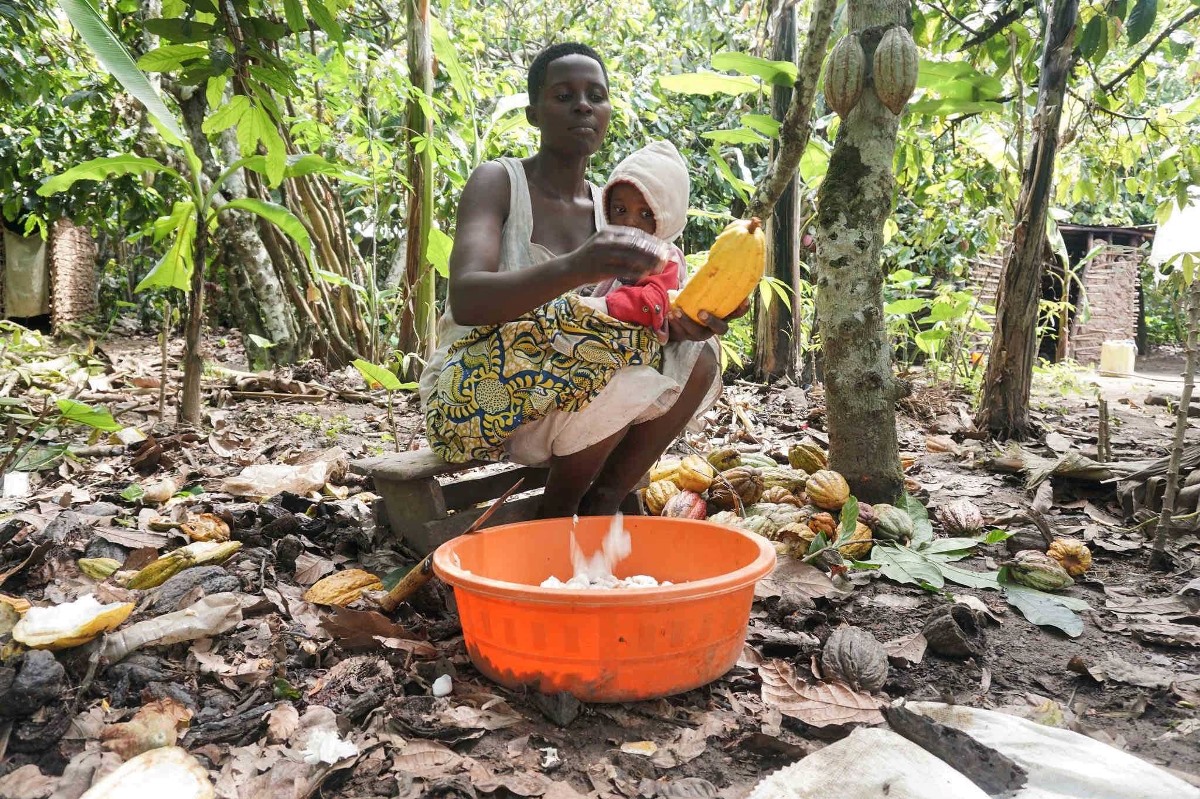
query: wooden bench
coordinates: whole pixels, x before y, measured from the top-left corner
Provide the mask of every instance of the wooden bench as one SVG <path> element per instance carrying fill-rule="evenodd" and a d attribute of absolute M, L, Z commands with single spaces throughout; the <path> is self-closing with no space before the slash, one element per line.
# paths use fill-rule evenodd
<path fill-rule="evenodd" d="M 509 500 L 488 522 L 488 526 L 528 520 L 537 517 L 548 473 L 548 469 L 508 465 L 489 471 L 463 475 L 467 471 L 488 465 L 482 462 L 455 464 L 445 462 L 428 448 L 409 452 L 395 453 L 352 461 L 350 468 L 355 473 L 371 477 L 380 498 L 375 510 L 377 523 L 421 555 L 427 554 L 446 541 L 459 535 L 498 497 L 519 479 L 524 478 L 520 493 Z M 637 497 L 631 493 L 622 509 L 630 513 L 638 513 Z"/>

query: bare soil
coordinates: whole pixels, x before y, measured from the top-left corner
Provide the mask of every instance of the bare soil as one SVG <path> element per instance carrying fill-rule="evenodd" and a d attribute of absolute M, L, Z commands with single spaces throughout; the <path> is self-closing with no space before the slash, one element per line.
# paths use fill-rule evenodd
<path fill-rule="evenodd" d="M 401 796 L 744 796 L 763 775 L 847 733 L 845 728 L 813 727 L 764 705 L 756 661 L 783 658 L 807 679 L 823 638 L 842 623 L 863 627 L 884 643 L 921 630 L 929 617 L 957 599 L 976 596 L 998 619 L 984 625 L 984 654 L 965 661 L 928 652 L 918 664 L 892 665 L 882 695 L 1006 709 L 1080 731 L 1176 771 L 1200 775 L 1200 647 L 1145 642 L 1109 604 L 1126 595 L 1169 601 L 1198 576 L 1197 538 L 1182 539 L 1177 569 L 1168 575 L 1147 570 L 1148 543 L 1120 517 L 1111 486 L 1055 479 L 1048 518 L 1059 534 L 1090 541 L 1095 565 L 1066 595 L 1088 601 L 1083 634 L 1076 638 L 1030 623 L 996 592 L 947 586 L 942 592 L 900 585 L 872 573 L 852 574 L 853 591 L 811 600 L 784 594 L 755 604 L 746 661 L 713 685 L 670 699 L 613 706 L 558 706 L 490 684 L 471 667 L 445 586 L 433 585 L 395 615 L 390 647 L 370 638 L 366 616 L 337 616 L 299 598 L 319 568 L 367 567 L 390 584 L 414 559 L 361 513 L 372 486 L 347 477 L 341 498 L 276 497 L 257 507 L 220 493 L 221 479 L 253 463 L 284 463 L 305 452 L 339 448 L 351 458 L 421 444 L 421 417 L 413 397 L 397 401 L 393 429 L 381 401 L 284 401 L 231 396 L 233 377 L 213 373 L 205 431 L 168 449 L 151 470 L 135 470 L 135 450 L 80 460 L 41 475 L 30 499 L 0 504 L 0 529 L 18 528 L 1 538 L 0 574 L 20 563 L 56 514 L 109 502 L 119 511 L 94 523 L 140 530 L 154 513 L 120 496 L 129 484 L 171 477 L 207 492 L 175 503 L 167 515 L 210 509 L 231 518 L 244 549 L 224 567 L 247 597 L 241 624 L 209 640 L 143 649 L 122 664 L 90 670 L 87 647 L 58 654 L 66 672 L 58 709 L 25 716 L 4 710 L 5 670 L 19 671 L 22 655 L 11 644 L 0 652 L 0 780 L 31 764 L 65 795 L 78 796 L 87 782 L 67 765 L 103 751 L 101 734 L 156 699 L 172 698 L 193 711 L 181 743 L 211 772 L 220 796 L 396 797 Z M 1159 357 L 1128 381 L 1083 373 L 1037 382 L 1036 417 L 1047 438 L 1029 448 L 1046 457 L 1068 448 L 1095 455 L 1098 393 L 1109 400 L 1115 458 L 1141 461 L 1167 453 L 1175 421 L 1167 408 L 1144 405 L 1146 392 L 1171 390 L 1174 361 Z M 1020 477 L 986 468 L 995 451 L 963 425 L 969 411 L 960 393 L 918 382 L 921 400 L 901 418 L 901 447 L 917 459 L 909 471 L 929 508 L 968 497 L 990 517 L 1008 516 L 1033 502 Z M 734 445 L 779 455 L 804 436 L 824 437 L 820 393 L 733 383 L 693 446 Z M 133 379 L 157 375 L 155 341 L 134 337 L 106 341 L 100 348 L 112 386 L 78 395 L 167 443 L 177 430 L 156 420 L 155 391 L 136 393 Z M 94 541 L 96 528 L 85 528 L 1 581 L 0 591 L 40 604 L 60 602 L 97 589 L 74 565 Z M 284 704 L 310 720 L 318 706 L 331 708 L 341 735 L 360 747 L 358 759 L 332 769 L 293 764 L 286 746 L 302 747 L 278 721 Z M 1143 687 L 1078 673 L 1115 655 L 1136 667 L 1166 668 L 1176 676 L 1175 686 Z M 237 347 L 212 337 L 208 360 L 235 373 L 246 369 Z M 978 548 L 963 566 L 992 571 L 1009 556 L 1002 543 Z M 314 381 L 347 392 L 367 393 L 362 381 L 347 370 Z M 454 695 L 432 700 L 429 685 L 442 673 L 454 674 Z M 254 794 L 248 784 L 295 776 L 295 787 Z M 134 620 L 156 616 L 145 595 L 130 597 L 139 603 Z M 1190 627 L 1200 623 L 1200 598 L 1191 612 L 1172 619 Z M 354 657 L 354 680 L 326 682 Z M 283 541 L 299 546 L 302 560 L 289 568 Z M 281 537 L 269 525 L 286 516 L 293 532 Z M 100 591 L 117 598 L 133 593 L 109 584 Z M 124 546 L 121 557 L 151 555 Z M 71 723 L 54 731 L 51 716 Z"/>

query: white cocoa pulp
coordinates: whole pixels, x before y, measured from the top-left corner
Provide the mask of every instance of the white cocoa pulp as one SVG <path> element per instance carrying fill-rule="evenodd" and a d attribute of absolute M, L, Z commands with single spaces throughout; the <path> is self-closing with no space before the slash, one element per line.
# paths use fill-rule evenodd
<path fill-rule="evenodd" d="M 602 542 L 601 549 L 589 557 L 584 555 L 578 544 L 573 525 L 570 535 L 570 549 L 573 571 L 572 577 L 564 581 L 552 575 L 539 585 L 544 588 L 583 589 L 648 588 L 673 585 L 668 581 L 660 582 L 649 575 L 637 575 L 618 579 L 613 573 L 614 567 L 631 553 L 631 537 L 623 525 L 623 516 L 619 513 L 614 516 L 609 529 Z"/>

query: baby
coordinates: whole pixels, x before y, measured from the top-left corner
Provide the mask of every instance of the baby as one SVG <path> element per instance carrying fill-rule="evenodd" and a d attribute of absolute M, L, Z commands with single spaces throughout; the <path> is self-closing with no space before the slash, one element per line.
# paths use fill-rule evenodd
<path fill-rule="evenodd" d="M 615 168 L 603 191 L 605 216 L 609 225 L 637 228 L 669 245 L 668 256 L 655 272 L 631 284 L 613 278 L 596 286 L 584 303 L 618 320 L 646 326 L 654 330 L 661 344 L 668 339 L 667 319 L 671 298 L 686 279 L 686 266 L 682 252 L 672 244 L 682 233 L 687 217 L 690 188 L 690 179 L 686 164 L 676 148 L 667 141 L 655 141 L 628 156 Z"/>

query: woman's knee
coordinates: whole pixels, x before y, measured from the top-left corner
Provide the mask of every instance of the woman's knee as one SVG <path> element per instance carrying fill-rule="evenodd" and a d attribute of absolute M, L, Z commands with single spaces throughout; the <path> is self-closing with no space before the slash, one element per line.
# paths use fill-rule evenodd
<path fill-rule="evenodd" d="M 706 345 L 700 352 L 695 365 L 689 378 L 689 384 L 702 386 L 706 389 L 718 377 L 720 369 L 720 360 L 715 348 Z"/>

